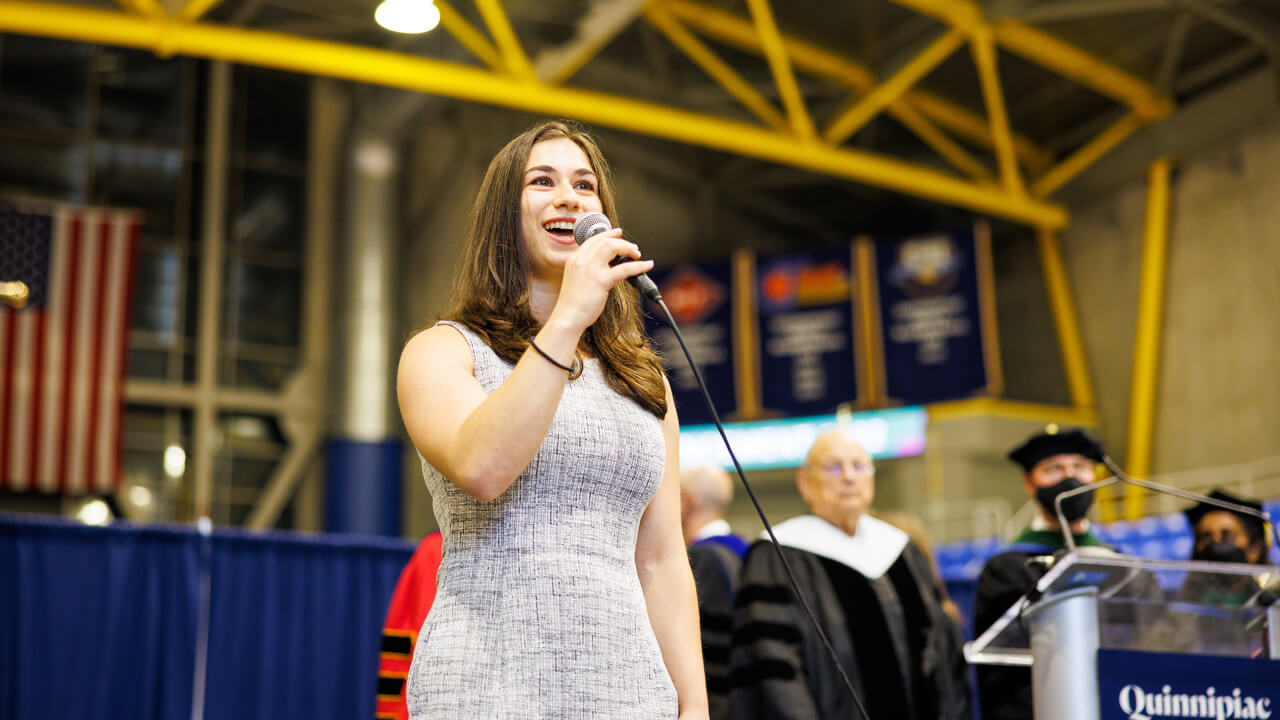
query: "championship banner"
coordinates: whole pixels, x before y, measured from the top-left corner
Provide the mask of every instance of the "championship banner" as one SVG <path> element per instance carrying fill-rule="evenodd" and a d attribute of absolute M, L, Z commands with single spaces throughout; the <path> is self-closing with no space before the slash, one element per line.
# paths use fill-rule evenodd
<path fill-rule="evenodd" d="M 738 410 L 735 381 L 732 265 L 728 261 L 696 264 L 686 263 L 667 269 L 654 269 L 648 273 L 659 289 L 665 302 L 679 326 L 693 359 L 702 373 L 710 395 L 721 417 L 729 416 Z M 654 340 L 669 378 L 681 425 L 709 423 L 712 419 L 693 374 L 674 334 L 659 306 L 648 305 L 645 328 Z"/>
<path fill-rule="evenodd" d="M 761 256 L 757 258 L 756 288 L 760 378 L 760 402 L 766 413 L 775 412 L 790 416 L 818 415 L 835 411 L 839 405 L 859 401 L 854 340 L 854 320 L 851 248 L 847 247 L 796 254 Z"/>
<path fill-rule="evenodd" d="M 1212 718 L 1219 720 L 1248 718 L 1267 719 L 1280 712 L 1280 660 L 1100 649 L 1098 653 L 1098 684 L 1101 720 L 1154 720 L 1158 718 Z"/>
<path fill-rule="evenodd" d="M 869 295 L 877 306 L 869 316 L 880 326 L 871 333 L 879 346 L 873 354 L 879 386 L 876 397 L 890 404 L 914 405 L 980 395 L 999 395 L 1002 383 L 998 352 L 989 235 L 984 223 L 971 230 L 874 241 L 875 273 Z"/>

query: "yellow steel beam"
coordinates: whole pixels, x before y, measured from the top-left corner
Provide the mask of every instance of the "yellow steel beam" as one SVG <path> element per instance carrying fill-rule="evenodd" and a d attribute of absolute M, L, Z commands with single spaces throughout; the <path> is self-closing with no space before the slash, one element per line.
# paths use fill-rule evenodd
<path fill-rule="evenodd" d="M 1121 118 L 1033 183 L 1031 190 L 1034 196 L 1043 198 L 1057 190 L 1144 125 L 1146 121 L 1135 112 L 1130 112 Z"/>
<path fill-rule="evenodd" d="M 1041 228 L 1037 232 L 1038 247 L 1047 293 L 1049 298 L 1068 386 L 1073 405 L 1079 409 L 1094 409 L 1096 402 L 1074 301 L 1057 237 L 1053 231 Z"/>
<path fill-rule="evenodd" d="M 439 11 L 441 25 L 453 37 L 479 59 L 495 71 L 504 68 L 504 61 L 492 44 L 477 30 L 455 9 L 446 0 L 434 0 L 435 5 Z"/>
<path fill-rule="evenodd" d="M 686 0 L 663 0 L 662 7 L 703 35 L 747 52 L 762 54 L 760 39 L 751 22 L 737 15 Z M 985 119 L 961 106 L 916 88 L 889 106 L 886 112 L 903 121 L 902 108 L 912 106 L 948 130 L 982 147 L 993 148 L 993 141 Z M 876 79 L 870 71 L 859 63 L 801 41 L 783 36 L 783 41 L 789 60 L 799 69 L 864 93 L 876 87 Z M 1048 167 L 1053 159 L 1050 152 L 1019 136 L 1016 141 L 1019 155 L 1028 168 L 1039 171 Z"/>
<path fill-rule="evenodd" d="M 152 21 L 122 13 L 75 6 L 19 0 L 0 0 L 0 31 L 173 52 L 193 56 L 394 87 L 533 112 L 574 117 L 584 121 L 844 178 L 1032 225 L 1062 228 L 1067 222 L 1067 212 L 1059 206 L 1009 194 L 898 160 L 852 149 L 830 148 L 757 126 L 592 91 L 547 86 L 467 66 L 400 53 L 274 33 L 196 23 L 188 24 Z"/>
<path fill-rule="evenodd" d="M 987 288 L 987 292 L 978 292 L 978 318 L 984 329 L 981 335 L 981 344 L 986 383 L 985 392 L 990 395 L 998 397 L 1003 394 L 1005 386 L 1003 364 L 999 350 L 998 325 L 996 308 L 994 266 L 992 255 L 990 223 L 983 221 L 975 224 L 975 260 L 978 289 Z"/>
<path fill-rule="evenodd" d="M 918 90 L 909 93 L 906 99 L 911 105 L 961 137 L 965 138 L 983 148 L 995 149 L 995 142 L 986 119 L 954 105 L 950 102 L 935 95 Z M 1053 152 L 1024 137 L 1014 134 L 1015 152 L 1028 169 L 1037 172 L 1047 169 L 1053 162 Z M 889 113 L 894 113 L 896 105 L 889 108 Z"/>
<path fill-rule="evenodd" d="M 145 15 L 152 18 L 163 18 L 168 17 L 166 10 L 157 0 L 132 0 L 141 11 Z"/>
<path fill-rule="evenodd" d="M 889 78 L 837 116 L 823 133 L 824 140 L 833 145 L 837 145 L 853 135 L 875 116 L 900 97 L 918 81 L 953 53 L 965 41 L 962 32 L 952 28 L 932 43 Z"/>
<path fill-rule="evenodd" d="M 558 65 L 553 72 L 538 75 L 541 81 L 554 85 L 558 85 L 564 83 L 590 61 L 595 58 L 608 43 L 603 42 L 592 46 L 581 48 L 563 63 Z"/>
<path fill-rule="evenodd" d="M 865 389 L 862 394 L 866 402 L 873 406 L 884 404 L 883 389 L 878 370 L 884 365 L 883 348 L 878 339 L 882 337 L 878 308 L 875 271 L 876 263 L 874 241 L 871 237 L 863 236 L 854 241 L 853 264 L 857 274 L 856 309 L 858 316 L 859 341 L 865 350 L 859 354 L 861 374 L 858 380 Z"/>
<path fill-rule="evenodd" d="M 895 3 L 921 14 L 930 15 L 967 32 L 971 31 L 981 22 L 982 16 L 980 7 L 971 0 L 891 0 Z"/>
<path fill-rule="evenodd" d="M 521 78 L 532 79 L 536 77 L 532 64 L 522 48 L 505 12 L 500 0 L 475 0 L 478 9 L 496 44 L 500 54 L 508 71 Z"/>
<path fill-rule="evenodd" d="M 785 131 L 788 126 L 787 120 L 769 102 L 703 43 L 685 29 L 683 25 L 669 13 L 657 6 L 651 5 L 644 10 L 645 19 L 666 36 L 669 40 L 754 114 L 767 124 L 780 131 Z"/>
<path fill-rule="evenodd" d="M 702 34 L 743 51 L 762 56 L 764 51 L 759 35 L 750 19 L 715 8 L 684 0 L 663 0 L 662 7 Z M 788 58 L 796 67 L 864 92 L 875 86 L 876 80 L 871 71 L 857 63 L 783 34 L 782 39 Z"/>
<path fill-rule="evenodd" d="M 756 420 L 761 414 L 759 391 L 760 384 L 758 348 L 755 338 L 756 311 L 755 282 L 755 257 L 751 249 L 739 248 L 732 253 L 732 281 L 734 289 L 731 312 L 735 329 L 733 349 L 734 366 L 736 372 L 735 385 L 738 393 L 739 405 L 737 416 L 745 420 Z"/>
<path fill-rule="evenodd" d="M 907 93 L 912 103 L 901 100 L 890 101 L 887 111 L 954 167 L 985 185 L 993 179 L 992 173 L 979 161 L 925 117 L 914 105 L 928 108 L 928 113 L 979 146 L 991 147 L 989 128 L 982 119 L 966 110 L 922 91 L 911 91 Z M 749 22 L 731 14 L 682 0 L 669 0 L 656 5 L 669 14 L 695 25 L 702 34 L 716 38 L 736 48 L 758 54 L 762 53 L 759 36 Z M 862 66 L 823 50 L 784 36 L 784 43 L 788 56 L 796 67 L 863 93 L 876 87 L 875 77 Z M 1048 167 L 1051 155 L 1048 151 L 1035 147 L 1024 138 L 1015 138 L 1018 151 L 1028 166 L 1038 170 Z"/>
<path fill-rule="evenodd" d="M 1127 473 L 1138 478 L 1146 478 L 1150 476 L 1159 373 L 1167 260 L 1170 195 L 1170 163 L 1168 158 L 1158 158 L 1148 168 L 1148 190 L 1140 277 L 1128 430 Z M 1131 520 L 1141 516 L 1144 488 L 1128 485 L 1125 494 L 1125 513 Z"/>
<path fill-rule="evenodd" d="M 1161 119 L 1172 111 L 1172 101 L 1160 97 L 1153 86 L 1139 78 L 1081 49 L 1015 19 L 1005 19 L 990 25 L 983 22 L 980 6 L 971 0 L 892 0 L 897 4 L 939 19 L 977 38 L 989 31 L 1000 46 L 1097 92 L 1125 104 L 1143 121 L 1150 122 Z M 1088 149 L 1088 154 L 1079 154 L 1057 168 L 1054 176 L 1041 183 L 1046 188 L 1041 195 L 1046 195 L 1123 139 L 1122 133 L 1130 124 L 1126 122 L 1113 127 Z M 1002 170 L 1007 183 L 1009 178 L 1008 165 L 1002 159 Z"/>
<path fill-rule="evenodd" d="M 998 72 L 995 46 L 990 32 L 984 27 L 977 27 L 970 34 L 970 46 L 978 72 L 995 146 L 1002 182 L 1007 192 L 1017 195 L 1025 192 L 1014 151 L 1012 135 L 1009 124 Z"/>
<path fill-rule="evenodd" d="M 189 0 L 180 12 L 178 17 L 184 21 L 193 22 L 201 18 L 209 11 L 218 4 L 221 0 Z"/>
<path fill-rule="evenodd" d="M 763 51 L 769 65 L 793 131 L 801 139 L 812 139 L 817 135 L 814 125 L 805 107 L 802 95 L 795 80 L 783 41 L 777 27 L 767 0 L 748 0 L 749 9 L 754 21 Z"/>
<path fill-rule="evenodd" d="M 1006 49 L 1129 106 L 1146 120 L 1155 120 L 1167 114 L 1168 101 L 1160 98 L 1151 85 L 1117 67 L 1051 35 L 1015 19 L 1000 20 L 989 26 L 982 21 L 981 7 L 971 0 L 892 0 L 897 4 L 941 20 L 970 33 L 990 26 L 996 42 Z"/>
<path fill-rule="evenodd" d="M 954 167 L 981 184 L 986 185 L 994 184 L 994 177 L 988 168 L 934 125 L 912 106 L 904 103 L 889 107 L 889 111 L 906 127 Z"/>
<path fill-rule="evenodd" d="M 608 5 L 595 4 L 579 22 L 575 38 L 559 48 L 546 51 L 533 59 L 535 72 L 541 81 L 556 85 L 564 83 L 585 65 L 593 59 L 633 22 L 646 5 L 651 4 L 651 0 L 632 0 L 625 2 L 614 0 Z"/>
<path fill-rule="evenodd" d="M 1162 118 L 1170 112 L 1172 106 L 1169 100 L 1160 98 L 1152 86 L 1138 78 L 1100 59 L 1049 34 L 1015 20 L 1009 19 L 996 22 L 992 29 L 997 42 L 1003 47 L 1075 81 L 1084 86 L 1127 105 L 1145 120 L 1152 121 Z"/>

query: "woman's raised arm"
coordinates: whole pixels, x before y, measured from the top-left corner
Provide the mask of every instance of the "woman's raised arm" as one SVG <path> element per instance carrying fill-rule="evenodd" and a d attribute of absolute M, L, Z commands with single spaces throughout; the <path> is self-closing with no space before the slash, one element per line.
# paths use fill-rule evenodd
<path fill-rule="evenodd" d="M 489 396 L 474 376 L 471 353 L 466 340 L 453 326 L 437 325 L 414 336 L 403 349 L 398 370 L 397 391 L 402 416 L 412 442 L 426 460 L 466 493 L 484 501 L 499 497 L 532 460 L 548 430 L 567 381 L 566 373 L 532 352 L 526 352 L 505 382 Z M 552 356 L 571 360 L 578 336 L 570 331 L 545 327 L 534 340 Z"/>
<path fill-rule="evenodd" d="M 533 459 L 550 426 L 567 381 L 567 373 L 531 349 L 523 354 L 507 380 L 488 397 L 475 377 L 467 340 L 452 326 L 435 326 L 412 337 L 402 352 L 397 376 L 397 392 L 401 413 L 412 442 L 426 460 L 463 491 L 481 500 L 491 500 L 502 494 Z M 619 237 L 620 229 L 588 239 L 568 260 L 556 305 L 533 342 L 559 364 L 570 365 L 584 330 L 599 317 L 610 289 L 625 278 L 652 268 L 651 260 L 609 266 L 615 256 L 639 257 L 639 249 Z"/>

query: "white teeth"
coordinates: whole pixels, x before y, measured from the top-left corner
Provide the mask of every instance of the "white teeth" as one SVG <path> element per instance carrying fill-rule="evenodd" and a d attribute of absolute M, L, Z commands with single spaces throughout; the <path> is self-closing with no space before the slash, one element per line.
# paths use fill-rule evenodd
<path fill-rule="evenodd" d="M 553 222 L 544 223 L 544 228 L 547 230 L 555 230 L 572 231 L 574 228 L 574 223 L 567 221 L 551 221 Z"/>

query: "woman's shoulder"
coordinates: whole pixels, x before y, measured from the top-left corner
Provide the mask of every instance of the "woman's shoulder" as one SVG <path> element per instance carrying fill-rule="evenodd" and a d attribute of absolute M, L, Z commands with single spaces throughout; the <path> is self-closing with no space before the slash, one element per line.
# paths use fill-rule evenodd
<path fill-rule="evenodd" d="M 442 366 L 464 365 L 468 372 L 472 372 L 473 358 L 471 342 L 464 327 L 456 323 L 444 321 L 418 331 L 409 338 L 402 351 L 400 364 L 402 372 L 419 368 L 426 370 L 436 369 Z"/>
<path fill-rule="evenodd" d="M 406 347 L 421 344 L 434 345 L 438 343 L 469 345 L 471 339 L 476 337 L 475 333 L 464 325 L 458 322 L 450 320 L 441 320 L 429 326 L 421 328 L 413 333 L 406 342 Z"/>

